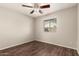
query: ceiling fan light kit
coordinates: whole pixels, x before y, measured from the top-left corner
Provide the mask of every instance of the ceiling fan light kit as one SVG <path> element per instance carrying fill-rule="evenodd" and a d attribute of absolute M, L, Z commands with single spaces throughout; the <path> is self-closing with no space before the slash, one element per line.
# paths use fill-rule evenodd
<path fill-rule="evenodd" d="M 33 8 L 33 10 L 29 13 L 32 14 L 36 11 L 34 10 L 38 10 L 38 11 L 41 15 L 43 12 L 42 13 L 41 9 L 50 8 L 50 5 L 49 4 L 40 6 L 40 3 L 34 3 L 33 6 L 31 6 L 23 4 L 22 6 L 24 7 Z"/>

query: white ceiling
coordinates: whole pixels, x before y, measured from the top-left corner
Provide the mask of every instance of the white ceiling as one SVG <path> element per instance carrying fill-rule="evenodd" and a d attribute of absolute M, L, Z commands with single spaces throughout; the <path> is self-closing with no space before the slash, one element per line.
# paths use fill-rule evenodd
<path fill-rule="evenodd" d="M 33 9 L 25 7 L 20 6 L 23 4 L 21 3 L 0 3 L 0 7 L 3 7 L 11 9 L 21 13 L 25 14 L 29 16 L 36 17 L 42 16 L 47 14 L 55 12 L 59 10 L 71 7 L 76 5 L 76 3 L 50 3 L 50 8 L 42 9 L 41 9 L 43 13 L 44 14 L 41 14 L 38 12 L 37 11 L 32 14 L 29 13 L 33 10 Z M 31 5 L 33 4 L 27 3 L 23 3 L 27 5 Z M 41 4 L 42 5 L 45 3 Z"/>

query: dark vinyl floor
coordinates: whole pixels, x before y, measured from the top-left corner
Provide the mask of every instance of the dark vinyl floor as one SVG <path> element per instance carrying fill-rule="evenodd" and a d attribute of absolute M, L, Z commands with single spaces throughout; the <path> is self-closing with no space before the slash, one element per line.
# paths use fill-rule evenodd
<path fill-rule="evenodd" d="M 55 45 L 42 42 L 37 41 L 34 41 L 27 43 L 17 46 L 13 47 L 3 50 L 0 51 L 0 55 L 3 56 L 78 56 L 78 54 L 76 50 L 71 49 L 59 46 Z"/>

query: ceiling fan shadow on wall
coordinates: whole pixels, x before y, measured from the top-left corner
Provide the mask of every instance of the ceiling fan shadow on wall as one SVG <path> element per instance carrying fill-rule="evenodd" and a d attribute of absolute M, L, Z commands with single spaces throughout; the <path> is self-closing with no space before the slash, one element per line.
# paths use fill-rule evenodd
<path fill-rule="evenodd" d="M 34 5 L 32 6 L 27 5 L 23 4 L 22 7 L 24 7 L 33 8 L 33 10 L 29 13 L 32 14 L 35 12 L 35 9 L 38 9 L 39 13 L 41 13 L 42 15 L 43 11 L 42 13 L 41 9 L 50 8 L 50 6 L 51 5 L 47 4 L 40 6 L 40 3 L 34 3 Z"/>

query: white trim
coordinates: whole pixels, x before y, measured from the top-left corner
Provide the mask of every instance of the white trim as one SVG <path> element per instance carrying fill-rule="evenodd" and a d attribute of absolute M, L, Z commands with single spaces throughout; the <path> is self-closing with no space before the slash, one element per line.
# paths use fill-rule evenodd
<path fill-rule="evenodd" d="M 9 46 L 2 48 L 0 48 L 0 50 L 8 49 L 9 48 L 13 47 L 24 44 L 25 43 L 27 43 L 35 40 L 30 40 L 28 41 L 27 41 L 17 44 Z"/>
<path fill-rule="evenodd" d="M 63 45 L 59 44 L 57 44 L 45 41 L 37 40 L 35 41 L 38 41 L 43 42 L 56 45 L 68 48 L 72 49 L 77 50 L 77 48 L 75 48 Z"/>

